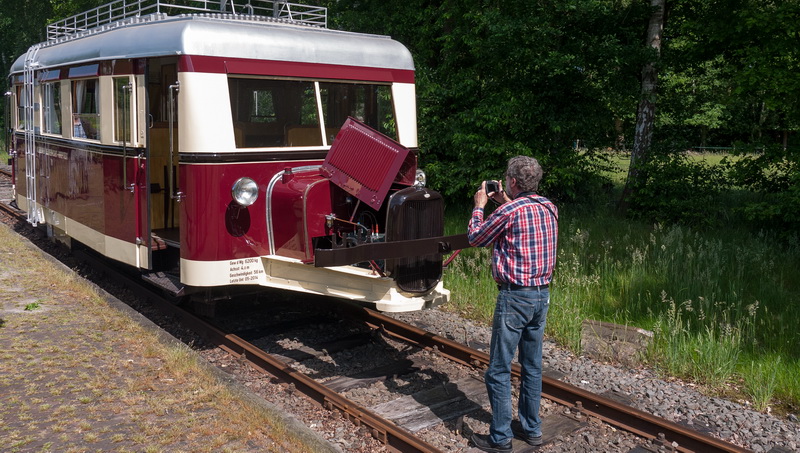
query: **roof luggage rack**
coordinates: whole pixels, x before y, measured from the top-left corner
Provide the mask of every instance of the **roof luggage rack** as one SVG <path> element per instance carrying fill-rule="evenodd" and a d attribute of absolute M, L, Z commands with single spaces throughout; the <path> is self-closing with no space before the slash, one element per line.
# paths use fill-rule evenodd
<path fill-rule="evenodd" d="M 239 19 L 258 19 L 271 18 L 292 23 L 327 28 L 327 8 L 290 2 L 285 0 L 174 0 L 170 1 L 154 0 L 117 0 L 48 25 L 47 34 L 49 42 L 65 39 L 110 24 L 121 22 L 136 22 L 138 18 L 150 15 L 157 18 L 186 14 L 220 13 Z"/>

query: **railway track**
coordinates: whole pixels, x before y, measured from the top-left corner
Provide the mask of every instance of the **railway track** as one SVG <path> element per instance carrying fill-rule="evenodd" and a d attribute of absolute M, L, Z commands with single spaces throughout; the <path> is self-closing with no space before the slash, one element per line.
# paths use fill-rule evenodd
<path fill-rule="evenodd" d="M 420 419 L 451 417 L 459 427 L 461 418 L 470 411 L 480 410 L 479 393 L 483 392 L 479 377 L 488 360 L 488 354 L 376 312 L 351 304 L 338 305 L 348 323 L 357 320 L 363 327 L 354 334 L 348 330 L 345 338 L 328 341 L 327 346 L 315 348 L 330 356 L 336 349 L 331 344 L 338 342 L 342 349 L 357 347 L 374 341 L 376 337 L 417 349 L 457 364 L 464 370 L 461 378 L 441 384 L 442 392 L 433 388 L 398 397 L 398 403 L 379 404 L 381 411 L 366 407 L 343 395 L 350 389 L 382 379 L 390 379 L 426 367 L 417 363 L 399 363 L 379 369 L 363 370 L 349 377 L 320 373 L 321 365 L 309 367 L 311 373 L 299 371 L 305 367 L 299 357 L 321 360 L 312 347 L 290 351 L 282 346 L 279 354 L 267 352 L 255 343 L 278 344 L 273 341 L 265 341 L 263 333 L 273 334 L 283 329 L 274 326 L 257 328 L 226 328 L 213 324 L 177 306 L 168 299 L 159 296 L 130 276 L 112 274 L 114 278 L 123 280 L 130 289 L 153 303 L 165 314 L 241 360 L 246 360 L 254 367 L 277 378 L 325 408 L 340 412 L 357 426 L 366 427 L 370 434 L 393 451 L 410 452 L 436 452 L 441 450 L 413 433 L 426 423 Z M 645 441 L 635 451 L 655 451 L 710 452 L 747 452 L 742 448 L 546 376 L 543 380 L 543 397 L 565 407 L 557 420 L 544 418 L 545 426 L 549 423 L 554 429 L 545 432 L 545 442 L 551 441 L 561 432 L 583 429 L 589 419 L 594 419 L 639 436 Z M 0 207 L 10 215 L 19 217 L 23 213 L 1 202 Z M 108 269 L 107 262 L 97 261 L 96 267 Z M 294 324 L 310 324 L 308 318 L 301 318 Z M 515 445 L 515 451 L 529 450 L 523 445 Z M 520 370 L 516 366 L 512 372 L 518 379 Z M 10 178 L 5 170 L 1 178 Z M 84 259 L 95 260 L 90 254 Z"/>
<path fill-rule="evenodd" d="M 0 210 L 13 217 L 19 217 L 22 213 L 17 209 L 8 204 L 12 199 L 12 174 L 10 170 L 0 167 Z"/>

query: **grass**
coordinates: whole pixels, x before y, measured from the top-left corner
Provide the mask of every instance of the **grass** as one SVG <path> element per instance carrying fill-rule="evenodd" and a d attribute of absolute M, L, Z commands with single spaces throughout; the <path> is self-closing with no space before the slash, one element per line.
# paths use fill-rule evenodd
<path fill-rule="evenodd" d="M 8 148 L 5 146 L 5 142 L 3 137 L 0 137 L 0 164 L 4 165 L 8 163 L 9 156 L 8 152 Z"/>
<path fill-rule="evenodd" d="M 667 376 L 674 376 L 701 384 L 710 392 L 747 400 L 758 410 L 796 411 L 800 406 L 800 334 L 796 328 L 800 313 L 800 236 L 746 231 L 733 226 L 713 231 L 702 231 L 682 226 L 652 225 L 621 218 L 612 212 L 599 209 L 589 213 L 577 206 L 560 206 L 559 255 L 551 292 L 552 302 L 548 316 L 547 335 L 575 352 L 581 352 L 581 323 L 586 318 L 634 326 L 654 331 L 657 336 L 646 356 L 649 364 Z M 470 249 L 462 252 L 445 273 L 445 284 L 452 292 L 451 308 L 475 319 L 490 322 L 496 294 L 490 271 L 490 249 Z M 470 211 L 469 207 L 448 213 L 447 235 L 465 231 Z"/>

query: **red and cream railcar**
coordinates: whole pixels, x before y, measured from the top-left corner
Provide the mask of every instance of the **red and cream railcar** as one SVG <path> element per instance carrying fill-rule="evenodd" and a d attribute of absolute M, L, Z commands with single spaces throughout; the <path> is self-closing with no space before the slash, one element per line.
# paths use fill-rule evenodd
<path fill-rule="evenodd" d="M 51 25 L 47 41 L 34 46 L 16 61 L 10 73 L 11 140 L 17 202 L 32 224 L 45 226 L 50 235 L 67 242 L 78 241 L 108 257 L 141 269 L 144 277 L 176 294 L 201 294 L 208 299 L 257 285 L 321 294 L 371 303 L 383 311 L 404 311 L 429 307 L 446 301 L 449 294 L 441 285 L 442 255 L 450 246 L 442 238 L 443 198 L 420 183 L 416 160 L 417 134 L 413 59 L 405 47 L 387 37 L 326 30 L 325 9 L 276 1 L 252 1 L 240 9 L 227 1 L 118 1 Z"/>

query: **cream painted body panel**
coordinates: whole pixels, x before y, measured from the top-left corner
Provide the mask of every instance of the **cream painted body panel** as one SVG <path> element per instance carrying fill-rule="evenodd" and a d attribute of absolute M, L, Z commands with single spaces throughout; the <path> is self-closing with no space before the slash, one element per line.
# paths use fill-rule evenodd
<path fill-rule="evenodd" d="M 204 152 L 215 153 L 235 151 L 235 142 L 229 92 L 226 74 L 216 74 L 192 72 L 182 72 L 177 75 L 180 83 L 179 92 L 177 96 L 179 113 L 181 117 L 178 128 L 180 148 L 181 153 L 199 153 Z"/>
<path fill-rule="evenodd" d="M 402 292 L 396 286 L 394 280 L 374 274 L 371 270 L 350 266 L 318 268 L 294 259 L 273 255 L 224 261 L 196 261 L 181 259 L 181 282 L 191 286 L 206 287 L 251 284 L 345 299 L 366 303 L 374 303 L 377 310 L 388 312 L 404 312 L 432 308 L 448 301 L 450 292 L 444 288 L 441 282 L 429 294 L 419 295 Z"/>
<path fill-rule="evenodd" d="M 418 147 L 418 139 L 415 84 L 411 83 L 394 83 L 392 86 L 392 97 L 394 102 L 397 125 L 398 141 L 404 146 L 410 148 L 414 148 Z"/>
<path fill-rule="evenodd" d="M 107 257 L 135 267 L 142 267 L 142 263 L 146 262 L 148 249 L 146 245 L 139 245 L 106 235 L 85 225 L 48 208 L 38 206 L 43 214 L 44 223 L 55 230 L 54 235 L 58 237 L 65 236 L 81 243 Z M 27 198 L 17 195 L 17 202 L 20 209 L 24 211 L 28 209 Z"/>

